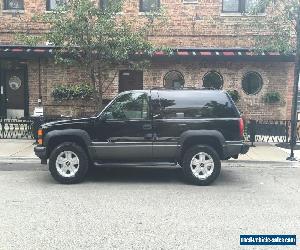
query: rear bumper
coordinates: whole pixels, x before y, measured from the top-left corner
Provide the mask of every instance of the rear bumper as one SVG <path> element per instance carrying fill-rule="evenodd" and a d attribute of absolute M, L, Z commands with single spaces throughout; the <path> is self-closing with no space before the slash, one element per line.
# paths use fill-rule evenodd
<path fill-rule="evenodd" d="M 238 142 L 228 142 L 228 140 L 224 146 L 223 144 L 223 151 L 224 159 L 227 159 L 232 157 L 237 158 L 238 155 L 241 154 L 246 154 L 249 150 L 249 145 L 246 144 L 240 141 Z"/>
<path fill-rule="evenodd" d="M 241 154 L 245 154 L 249 151 L 250 145 L 244 143 L 241 150 Z"/>

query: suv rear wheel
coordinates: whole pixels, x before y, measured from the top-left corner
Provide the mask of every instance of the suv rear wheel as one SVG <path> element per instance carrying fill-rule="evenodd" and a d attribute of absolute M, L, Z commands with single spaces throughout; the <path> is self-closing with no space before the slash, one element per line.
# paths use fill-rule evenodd
<path fill-rule="evenodd" d="M 63 184 L 70 184 L 77 183 L 81 182 L 84 178 L 88 170 L 89 162 L 87 155 L 83 148 L 76 144 L 71 142 L 67 142 L 61 144 L 54 149 L 51 154 L 49 160 L 49 169 L 51 174 L 55 180 Z"/>
<path fill-rule="evenodd" d="M 219 176 L 221 168 L 221 164 L 219 156 L 215 150 L 211 147 L 206 145 L 198 145 L 188 148 L 183 157 L 183 162 L 182 164 L 183 172 L 187 180 L 192 183 L 198 185 L 207 185 L 211 183 Z"/>

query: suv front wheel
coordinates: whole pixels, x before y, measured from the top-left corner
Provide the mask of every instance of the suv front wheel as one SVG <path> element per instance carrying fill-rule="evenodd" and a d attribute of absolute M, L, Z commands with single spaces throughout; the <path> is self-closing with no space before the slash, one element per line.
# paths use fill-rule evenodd
<path fill-rule="evenodd" d="M 219 156 L 215 150 L 211 147 L 206 145 L 197 145 L 187 149 L 184 155 L 182 164 L 183 172 L 187 180 L 192 183 L 198 185 L 208 185 L 211 183 L 219 176 L 221 168 L 221 164 Z"/>
<path fill-rule="evenodd" d="M 86 175 L 89 165 L 89 161 L 86 153 L 83 148 L 76 144 L 71 142 L 65 142 L 56 147 L 52 152 L 49 159 L 49 169 L 51 174 L 55 180 L 63 184 L 71 184 L 78 183 L 82 181 Z"/>

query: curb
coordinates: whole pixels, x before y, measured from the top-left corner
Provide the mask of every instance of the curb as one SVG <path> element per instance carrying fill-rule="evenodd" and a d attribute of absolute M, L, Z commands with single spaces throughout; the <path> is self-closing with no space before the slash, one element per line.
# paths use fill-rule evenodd
<path fill-rule="evenodd" d="M 299 166 L 300 168 L 300 162 L 298 161 L 293 162 L 291 161 L 267 161 L 249 160 L 231 160 L 227 161 L 222 161 L 222 164 L 227 165 L 236 165 L 240 164 L 245 165 L 258 165 L 254 167 L 259 167 L 259 165 L 263 164 L 265 164 L 277 166 L 290 166 L 294 167 Z M 22 163 L 20 162 L 28 163 L 32 162 L 33 163 L 40 163 L 40 159 L 36 157 L 0 157 L 0 162 L 3 163 L 12 163 L 10 162 L 17 163 Z"/>
<path fill-rule="evenodd" d="M 286 160 L 278 161 L 268 161 L 252 160 L 226 160 L 228 161 L 223 161 L 221 162 L 234 163 L 243 163 L 260 164 L 294 164 L 292 165 L 296 164 L 296 165 L 300 164 L 300 163 L 299 159 L 298 161 L 290 161 Z"/>
<path fill-rule="evenodd" d="M 40 159 L 39 158 L 27 157 L 0 157 L 0 162 L 8 162 L 6 163 L 13 162 L 24 162 L 29 163 L 27 162 L 32 162 L 37 163 L 35 162 L 40 162 Z"/>
<path fill-rule="evenodd" d="M 277 167 L 300 167 L 300 162 L 298 161 L 293 162 L 289 161 L 266 161 L 248 160 L 250 161 L 244 160 L 240 160 L 235 161 L 223 161 L 222 164 L 224 164 L 226 166 L 230 166 L 230 165 L 234 166 L 239 165 L 239 167 L 255 167 L 259 168 L 262 165 L 267 165 Z M 243 166 L 244 165 L 246 166 Z"/>

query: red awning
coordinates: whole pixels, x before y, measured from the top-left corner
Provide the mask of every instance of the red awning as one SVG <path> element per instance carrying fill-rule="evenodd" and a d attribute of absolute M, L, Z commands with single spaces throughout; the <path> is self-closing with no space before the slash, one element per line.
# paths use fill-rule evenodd
<path fill-rule="evenodd" d="M 169 60 L 180 58 L 184 59 L 185 58 L 193 59 L 197 58 L 199 60 L 207 58 L 215 59 L 222 58 L 228 60 L 233 58 L 238 59 L 251 59 L 255 58 L 272 59 L 288 61 L 294 61 L 294 55 L 288 55 L 282 54 L 275 52 L 256 52 L 246 48 L 175 48 L 170 51 L 172 52 L 159 51 L 155 52 L 153 56 L 154 59 L 166 58 Z M 11 57 L 19 58 L 52 57 L 56 48 L 57 47 L 51 46 L 40 46 L 32 47 L 28 46 L 12 45 L 0 45 L 0 58 Z M 144 55 L 141 53 L 136 53 L 136 55 L 140 56 Z"/>
<path fill-rule="evenodd" d="M 198 57 L 246 57 L 244 56 L 251 57 L 257 56 L 262 57 L 268 57 L 273 56 L 271 57 L 277 56 L 275 57 L 282 56 L 295 56 L 293 55 L 289 55 L 283 54 L 276 52 L 261 52 L 251 51 L 250 49 L 236 48 L 216 48 L 218 49 L 213 48 L 209 49 L 205 48 L 189 48 L 185 49 L 173 49 L 171 53 L 167 52 L 159 51 L 154 53 L 154 56 L 180 56 L 185 57 L 183 56 Z"/>

